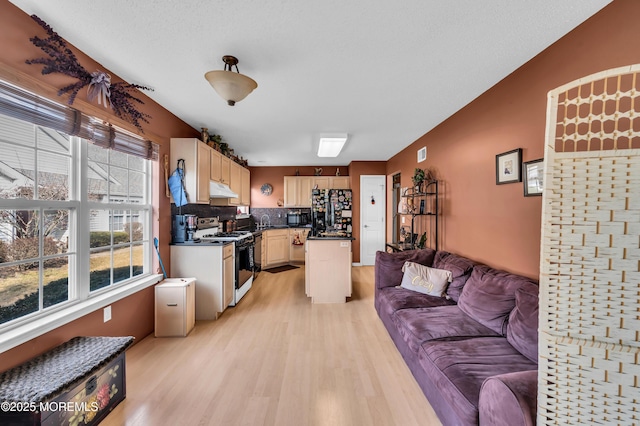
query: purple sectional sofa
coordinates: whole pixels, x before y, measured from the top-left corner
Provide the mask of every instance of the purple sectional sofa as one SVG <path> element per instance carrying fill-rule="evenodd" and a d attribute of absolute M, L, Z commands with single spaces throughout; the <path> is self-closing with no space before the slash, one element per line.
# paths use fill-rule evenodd
<path fill-rule="evenodd" d="M 534 280 L 488 267 L 463 257 L 443 251 L 426 249 L 393 253 L 377 252 L 375 266 L 375 309 L 419 385 L 444 425 L 536 425 L 538 319 L 538 285 Z M 447 297 L 431 296 L 400 287 L 403 275 L 402 266 L 407 261 L 452 272 L 452 280 L 447 289 Z"/>

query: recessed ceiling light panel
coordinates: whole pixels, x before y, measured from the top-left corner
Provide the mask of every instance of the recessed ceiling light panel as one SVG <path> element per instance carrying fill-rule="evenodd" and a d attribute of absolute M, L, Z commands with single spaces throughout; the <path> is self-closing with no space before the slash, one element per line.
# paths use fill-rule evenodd
<path fill-rule="evenodd" d="M 339 134 L 337 135 L 321 135 L 320 137 L 317 155 L 320 157 L 337 157 L 346 143 L 348 136 L 347 134 Z"/>

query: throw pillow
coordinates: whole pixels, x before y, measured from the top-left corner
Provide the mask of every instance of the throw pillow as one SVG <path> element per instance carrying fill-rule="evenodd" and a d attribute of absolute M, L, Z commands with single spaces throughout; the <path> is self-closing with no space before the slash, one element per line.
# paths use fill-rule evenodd
<path fill-rule="evenodd" d="M 404 273 L 401 284 L 401 287 L 429 295 L 441 297 L 444 295 L 447 285 L 452 281 L 452 275 L 450 271 L 432 268 L 412 262 L 405 262 L 402 269 Z"/>
<path fill-rule="evenodd" d="M 425 265 L 431 266 L 436 253 L 433 249 L 423 249 L 421 250 L 414 250 L 392 253 L 380 251 L 376 252 L 375 267 L 375 282 L 376 288 L 394 287 L 400 284 L 403 275 L 402 268 L 405 262 L 409 261 Z"/>

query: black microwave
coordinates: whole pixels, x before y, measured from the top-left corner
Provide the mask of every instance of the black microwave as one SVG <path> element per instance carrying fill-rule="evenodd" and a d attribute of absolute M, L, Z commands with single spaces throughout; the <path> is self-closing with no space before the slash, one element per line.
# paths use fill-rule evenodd
<path fill-rule="evenodd" d="M 296 227 L 301 226 L 306 226 L 309 222 L 309 213 L 305 212 L 287 212 L 287 225 Z"/>

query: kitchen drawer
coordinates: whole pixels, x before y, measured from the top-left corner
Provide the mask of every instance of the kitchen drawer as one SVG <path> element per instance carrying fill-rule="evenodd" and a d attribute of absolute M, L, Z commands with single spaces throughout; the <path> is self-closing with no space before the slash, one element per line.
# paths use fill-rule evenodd
<path fill-rule="evenodd" d="M 234 244 L 227 244 L 229 245 L 225 245 L 223 249 L 223 258 L 234 255 L 233 254 L 234 248 Z"/>
<path fill-rule="evenodd" d="M 283 236 L 288 237 L 289 233 L 289 228 L 285 228 L 281 229 L 269 229 L 263 232 L 266 232 L 268 238 Z"/>

